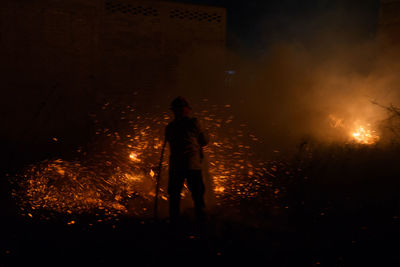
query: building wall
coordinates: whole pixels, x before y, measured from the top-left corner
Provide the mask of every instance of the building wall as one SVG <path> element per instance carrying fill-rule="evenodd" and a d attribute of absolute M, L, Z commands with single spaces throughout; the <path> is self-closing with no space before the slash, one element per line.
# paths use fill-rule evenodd
<path fill-rule="evenodd" d="M 173 68 L 180 55 L 196 46 L 225 46 L 225 9 L 164 2 L 117 0 L 73 0 L 69 1 L 51 0 L 32 1 L 10 0 L 1 6 L 2 15 L 1 40 L 3 55 L 7 61 L 11 77 L 21 76 L 30 82 L 35 81 L 42 83 L 45 79 L 64 84 L 69 81 L 70 87 L 77 86 L 91 87 L 90 81 L 94 79 L 103 79 L 113 85 L 114 89 L 102 87 L 106 90 L 125 91 L 125 77 L 130 76 L 135 83 L 146 85 L 155 81 L 154 77 L 165 76 L 165 71 Z"/>
<path fill-rule="evenodd" d="M 400 44 L 400 0 L 381 0 L 380 5 L 379 19 L 378 28 L 378 37 L 382 44 L 387 46 L 396 45 Z"/>
<path fill-rule="evenodd" d="M 0 4 L 0 70 L 3 87 L 0 103 L 1 124 L 8 125 L 0 130 L 0 136 L 5 140 L 11 140 L 42 144 L 54 137 L 64 136 L 64 140 L 79 140 L 83 143 L 89 131 L 87 114 L 109 98 L 122 99 L 136 91 L 146 92 L 150 95 L 165 88 L 164 84 L 173 84 L 180 56 L 198 46 L 212 46 L 224 48 L 225 44 L 226 9 L 164 2 L 125 0 L 3 0 Z"/>
<path fill-rule="evenodd" d="M 225 10 L 221 8 L 216 8 L 161 2 L 142 1 L 106 0 L 105 5 L 105 11 L 100 44 L 101 43 L 103 47 L 102 59 L 104 72 L 103 77 L 110 77 L 105 83 L 109 89 L 126 91 L 134 85 L 146 88 L 160 88 L 163 84 L 173 82 L 174 70 L 180 55 L 197 46 L 225 46 Z"/>

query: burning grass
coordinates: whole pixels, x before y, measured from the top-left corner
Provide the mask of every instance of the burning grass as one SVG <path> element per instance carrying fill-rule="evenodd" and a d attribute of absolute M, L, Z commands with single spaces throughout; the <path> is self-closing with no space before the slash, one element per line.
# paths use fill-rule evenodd
<path fill-rule="evenodd" d="M 351 134 L 352 138 L 358 143 L 367 145 L 371 145 L 376 143 L 379 141 L 380 137 L 376 134 L 374 130 L 371 130 L 371 128 L 370 124 L 365 125 L 367 126 L 361 125 L 356 126 L 352 133 Z"/>
<path fill-rule="evenodd" d="M 373 145 L 379 143 L 380 137 L 377 132 L 374 128 L 370 123 L 366 123 L 360 120 L 354 120 L 352 124 L 349 121 L 331 114 L 329 116 L 330 123 L 329 123 L 332 128 L 339 130 L 341 135 L 346 136 L 347 134 L 347 138 L 343 138 L 345 142 L 358 144 L 365 145 Z"/>

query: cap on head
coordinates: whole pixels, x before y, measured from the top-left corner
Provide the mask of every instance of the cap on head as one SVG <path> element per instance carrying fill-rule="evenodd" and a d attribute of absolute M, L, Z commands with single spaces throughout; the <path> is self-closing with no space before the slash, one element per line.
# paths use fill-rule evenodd
<path fill-rule="evenodd" d="M 188 101 L 183 97 L 182 96 L 178 96 L 172 101 L 170 106 L 171 110 L 177 110 L 181 109 L 185 107 L 190 108 Z"/>

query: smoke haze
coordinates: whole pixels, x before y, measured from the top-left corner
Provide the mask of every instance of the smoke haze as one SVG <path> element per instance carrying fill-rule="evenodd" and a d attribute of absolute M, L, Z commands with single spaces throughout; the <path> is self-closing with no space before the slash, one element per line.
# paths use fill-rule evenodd
<path fill-rule="evenodd" d="M 247 123 L 261 138 L 267 150 L 293 148 L 305 139 L 313 139 L 326 142 L 349 141 L 349 130 L 356 123 L 369 124 L 379 133 L 378 123 L 388 117 L 385 109 L 373 104 L 374 101 L 386 106 L 399 104 L 398 85 L 399 87 L 397 56 L 389 46 L 381 41 L 378 36 L 373 38 L 360 38 L 360 31 L 366 30 L 355 27 L 337 29 L 337 25 L 330 25 L 322 15 L 309 25 L 323 25 L 311 33 L 321 33 L 317 36 L 305 34 L 301 41 L 279 41 L 265 46 L 263 54 L 257 58 L 240 55 L 231 51 L 227 52 L 217 48 L 208 48 L 194 49 L 189 53 L 182 57 L 177 72 L 177 85 L 172 94 L 186 95 L 192 102 L 201 102 L 204 98 L 215 104 L 232 105 L 233 114 L 239 122 Z M 334 21 L 333 15 L 329 14 L 329 21 Z"/>

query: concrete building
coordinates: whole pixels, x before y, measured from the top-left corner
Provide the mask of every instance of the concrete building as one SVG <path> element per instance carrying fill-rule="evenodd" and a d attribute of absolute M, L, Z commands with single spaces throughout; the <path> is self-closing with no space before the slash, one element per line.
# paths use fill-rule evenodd
<path fill-rule="evenodd" d="M 378 27 L 378 39 L 384 46 L 400 45 L 400 0 L 380 0 L 380 7 Z"/>
<path fill-rule="evenodd" d="M 3 0 L 0 4 L 0 70 L 3 87 L 0 103 L 1 123 L 8 126 L 0 130 L 0 135 L 5 140 L 15 139 L 16 143 L 23 139 L 25 143 L 45 143 L 54 136 L 70 140 L 81 139 L 86 135 L 88 122 L 87 114 L 98 104 L 109 98 L 123 99 L 137 90 L 154 94 L 164 89 L 163 85 L 168 84 L 173 85 L 180 56 L 197 47 L 225 47 L 226 10 L 222 8 L 175 3 L 140 0 Z"/>
<path fill-rule="evenodd" d="M 49 0 L 33 1 L 11 0 L 1 5 L 1 42 L 3 54 L 7 61 L 9 71 L 11 67 L 20 79 L 40 81 L 45 80 L 61 84 L 65 83 L 68 76 L 69 87 L 93 87 L 92 83 L 95 79 L 103 90 L 125 91 L 127 80 L 146 86 L 154 87 L 154 83 L 159 82 L 166 76 L 166 70 L 174 69 L 174 64 L 181 54 L 195 46 L 206 45 L 225 46 L 225 9 L 219 8 L 163 2 L 124 0 Z"/>

